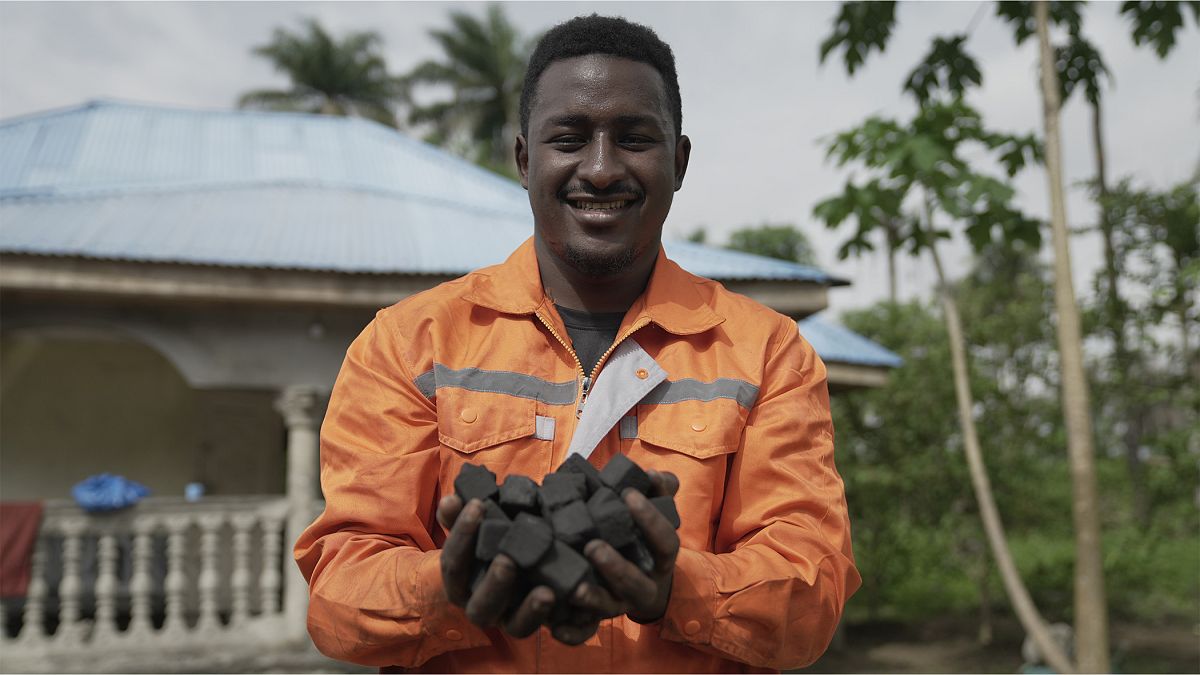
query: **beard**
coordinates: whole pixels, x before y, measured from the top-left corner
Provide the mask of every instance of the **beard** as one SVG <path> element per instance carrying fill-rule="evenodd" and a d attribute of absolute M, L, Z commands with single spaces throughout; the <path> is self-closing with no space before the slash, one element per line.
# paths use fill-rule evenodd
<path fill-rule="evenodd" d="M 638 256 L 642 252 L 632 246 L 610 253 L 602 253 L 593 251 L 580 247 L 567 244 L 564 249 L 564 259 L 576 270 L 585 276 L 593 278 L 604 278 L 613 276 L 627 268 Z"/>

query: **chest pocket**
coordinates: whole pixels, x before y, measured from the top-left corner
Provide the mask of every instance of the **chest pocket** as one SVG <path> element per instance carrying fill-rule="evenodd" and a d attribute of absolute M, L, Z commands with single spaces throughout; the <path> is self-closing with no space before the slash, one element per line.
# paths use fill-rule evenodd
<path fill-rule="evenodd" d="M 533 436 L 536 429 L 536 400 L 489 392 L 479 392 L 447 387 L 437 390 L 437 401 L 439 440 L 444 445 L 463 453 L 474 453 L 482 449 Z"/>
<path fill-rule="evenodd" d="M 734 452 L 739 448 L 748 413 L 736 400 L 717 399 L 712 401 L 686 400 L 668 404 L 645 403 L 637 405 L 638 413 L 637 436 L 642 442 L 681 453 L 697 459 L 707 459 L 715 456 Z"/>

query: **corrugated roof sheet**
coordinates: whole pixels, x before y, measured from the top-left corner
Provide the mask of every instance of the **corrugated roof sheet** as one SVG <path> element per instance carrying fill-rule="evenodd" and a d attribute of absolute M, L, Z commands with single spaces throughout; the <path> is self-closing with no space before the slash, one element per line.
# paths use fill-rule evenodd
<path fill-rule="evenodd" d="M 899 367 L 903 361 L 900 356 L 875 342 L 846 328 L 826 320 L 819 315 L 813 315 L 798 322 L 800 333 L 809 342 L 824 361 L 870 366 L 892 368 Z"/>
<path fill-rule="evenodd" d="M 51 255 L 354 272 L 459 274 L 502 260 L 533 231 L 526 192 L 519 185 L 441 150 L 370 121 L 292 113 L 177 109 L 96 101 L 80 107 L 0 121 L 0 251 Z M 769 279 L 834 284 L 845 283 L 811 267 L 679 241 L 664 243 L 670 256 L 691 272 L 715 279 Z"/>

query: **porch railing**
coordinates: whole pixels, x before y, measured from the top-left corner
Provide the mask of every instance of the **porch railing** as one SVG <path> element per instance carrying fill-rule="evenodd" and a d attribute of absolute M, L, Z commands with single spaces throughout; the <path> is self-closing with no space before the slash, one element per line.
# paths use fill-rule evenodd
<path fill-rule="evenodd" d="M 0 649 L 9 660 L 72 652 L 96 655 L 108 652 L 160 652 L 165 649 L 220 647 L 242 644 L 264 647 L 296 639 L 297 627 L 285 625 L 284 586 L 296 572 L 284 534 L 289 513 L 287 497 L 257 496 L 253 497 L 210 497 L 194 503 L 174 498 L 149 498 L 130 509 L 110 515 L 90 515 L 67 501 L 48 502 L 33 555 L 31 580 L 24 602 L 5 605 L 0 616 Z"/>

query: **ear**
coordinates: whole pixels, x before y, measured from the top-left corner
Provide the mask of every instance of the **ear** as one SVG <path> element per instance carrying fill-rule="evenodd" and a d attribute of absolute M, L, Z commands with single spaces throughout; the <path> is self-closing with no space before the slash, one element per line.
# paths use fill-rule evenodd
<path fill-rule="evenodd" d="M 675 151 L 674 163 L 675 175 L 675 190 L 678 191 L 682 186 L 684 177 L 686 173 L 690 156 L 691 148 L 690 138 L 685 135 L 681 135 L 677 141 Z"/>
<path fill-rule="evenodd" d="M 522 134 L 517 134 L 514 148 L 514 154 L 521 181 L 521 186 L 527 190 L 529 186 L 528 177 L 528 145 L 526 139 Z"/>

